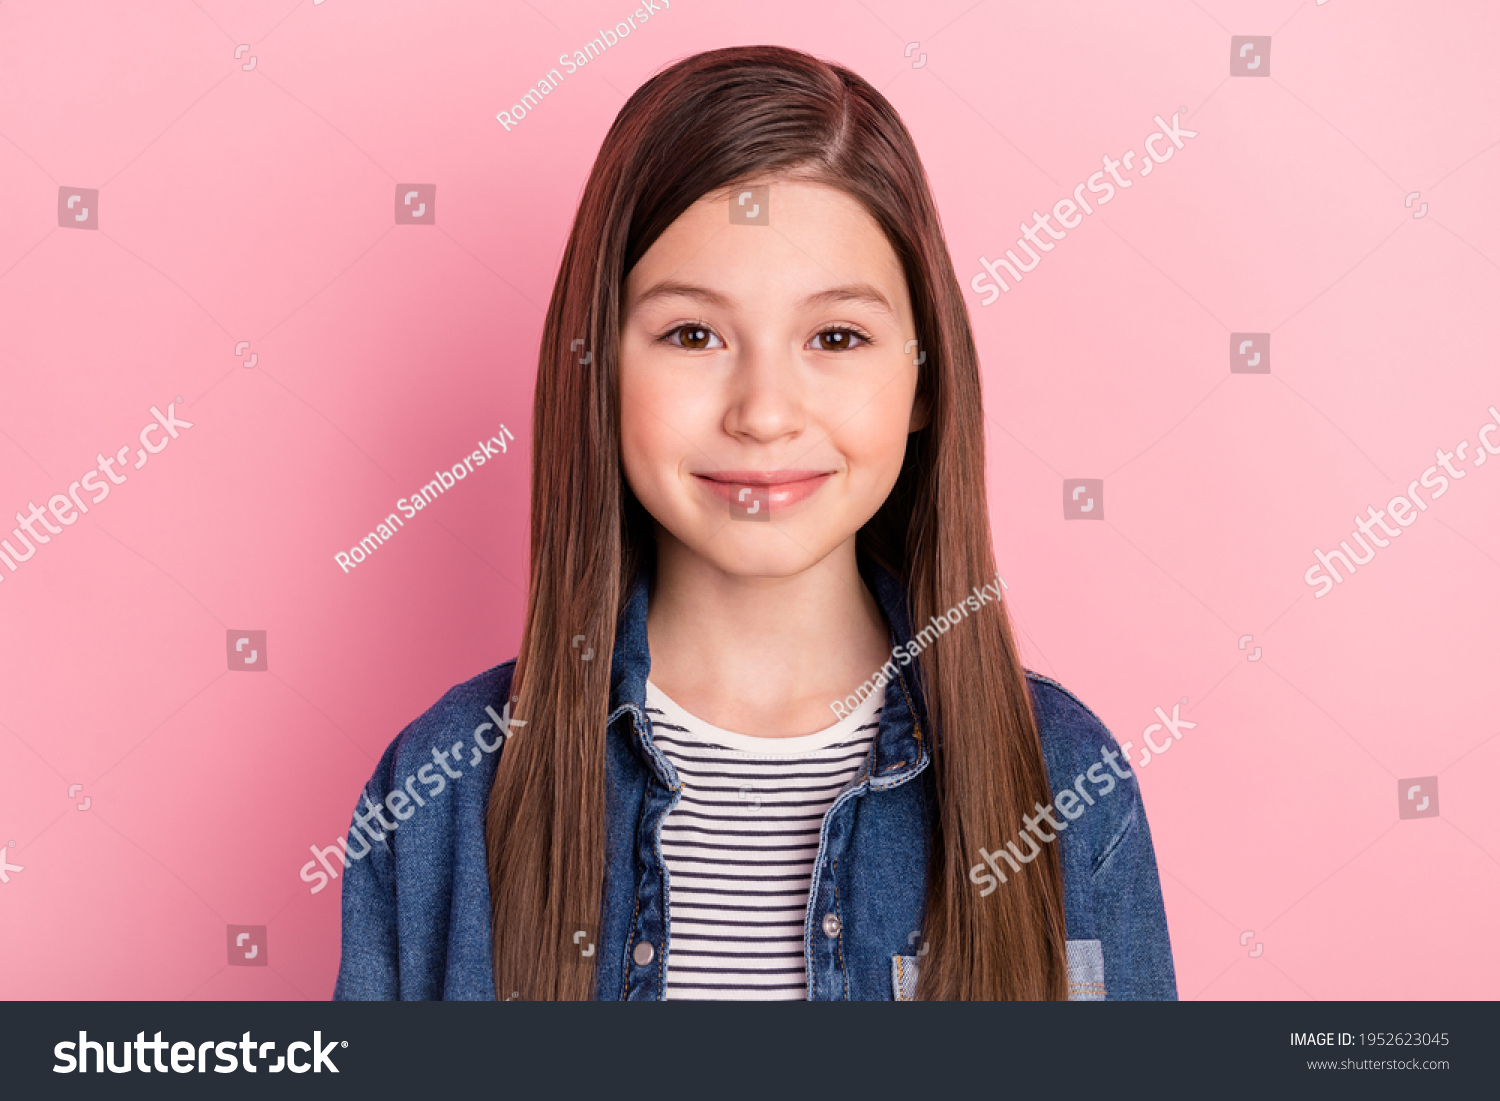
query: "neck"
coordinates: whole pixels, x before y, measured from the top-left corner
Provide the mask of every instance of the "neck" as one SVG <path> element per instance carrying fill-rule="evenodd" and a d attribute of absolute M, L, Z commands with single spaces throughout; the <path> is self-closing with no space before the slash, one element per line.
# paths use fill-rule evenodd
<path fill-rule="evenodd" d="M 776 737 L 804 735 L 825 729 L 838 719 L 831 706 L 865 680 L 889 657 L 888 627 L 879 606 L 858 573 L 854 536 L 806 570 L 788 576 L 772 577 L 728 573 L 663 532 L 659 531 L 656 574 L 648 616 L 652 682 L 685 709 L 714 726 L 751 736 Z"/>

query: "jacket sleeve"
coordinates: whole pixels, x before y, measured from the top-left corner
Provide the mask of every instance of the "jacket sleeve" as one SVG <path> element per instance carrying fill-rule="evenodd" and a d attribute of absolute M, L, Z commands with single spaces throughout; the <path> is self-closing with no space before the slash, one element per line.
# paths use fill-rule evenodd
<path fill-rule="evenodd" d="M 361 858 L 346 855 L 342 895 L 342 949 L 338 975 L 333 996 L 334 1000 L 395 1000 L 401 998 L 400 965 L 398 937 L 395 857 L 388 832 L 380 841 L 373 840 L 352 820 L 347 841 L 369 849 Z M 391 786 L 391 777 L 396 750 L 402 738 L 391 742 L 356 802 L 355 816 L 368 815 L 370 806 L 384 799 Z"/>
<path fill-rule="evenodd" d="M 1175 976 L 1163 902 L 1149 826 L 1137 783 L 1129 784 L 1135 801 L 1120 828 L 1105 848 L 1092 878 L 1096 925 L 1103 948 L 1107 1000 L 1177 1000 Z"/>

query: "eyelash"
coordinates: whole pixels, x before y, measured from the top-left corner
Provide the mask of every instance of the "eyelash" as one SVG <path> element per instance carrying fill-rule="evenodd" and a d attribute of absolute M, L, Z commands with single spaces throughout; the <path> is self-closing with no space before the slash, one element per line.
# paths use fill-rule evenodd
<path fill-rule="evenodd" d="M 682 332 L 691 329 L 703 329 L 722 341 L 716 331 L 706 323 L 693 321 L 680 324 L 667 331 L 659 340 L 670 345 L 692 351 L 705 351 L 718 349 L 689 349 L 673 338 Z M 845 324 L 827 326 L 814 334 L 816 338 L 831 333 L 846 333 L 859 339 L 864 345 L 874 345 L 874 339 L 867 333 L 856 326 Z M 832 349 L 817 349 L 824 351 L 835 351 Z M 837 351 L 845 351 L 853 349 L 840 349 Z"/>

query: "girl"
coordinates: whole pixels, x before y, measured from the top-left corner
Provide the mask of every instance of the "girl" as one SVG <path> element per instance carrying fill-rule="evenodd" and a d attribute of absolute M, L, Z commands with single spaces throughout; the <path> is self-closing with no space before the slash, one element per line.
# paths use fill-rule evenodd
<path fill-rule="evenodd" d="M 529 602 L 519 657 L 456 687 L 390 744 L 356 809 L 343 892 L 343 952 L 335 997 L 425 999 L 1175 999 L 1174 975 L 1151 839 L 1135 779 L 1102 723 L 1061 685 L 1022 669 L 1000 594 L 986 509 L 980 376 L 972 333 L 917 151 L 890 103 L 854 73 L 784 48 L 712 50 L 677 63 L 639 88 L 612 124 L 582 196 L 545 322 L 534 408 Z"/>

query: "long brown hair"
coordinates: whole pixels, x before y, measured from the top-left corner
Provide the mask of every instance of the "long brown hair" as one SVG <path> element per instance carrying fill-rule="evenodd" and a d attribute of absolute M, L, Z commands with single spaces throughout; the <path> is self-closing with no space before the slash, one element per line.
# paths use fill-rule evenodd
<path fill-rule="evenodd" d="M 512 694 L 528 729 L 502 755 L 488 806 L 487 835 L 496 988 L 502 998 L 589 1000 L 594 996 L 593 962 L 568 963 L 558 949 L 568 929 L 599 920 L 604 870 L 605 738 L 616 622 L 632 582 L 655 558 L 649 518 L 625 482 L 619 457 L 618 357 L 622 287 L 627 273 L 662 232 L 700 197 L 743 181 L 790 173 L 834 185 L 859 200 L 882 228 L 904 269 L 925 361 L 916 392 L 929 411 L 926 427 L 912 434 L 893 494 L 859 533 L 859 548 L 908 584 L 912 622 L 922 625 L 995 575 L 984 485 L 984 440 L 977 352 L 927 180 L 911 137 L 891 105 L 862 77 L 797 51 L 762 45 L 705 52 L 676 63 L 640 86 L 615 118 L 584 189 L 546 317 L 534 402 L 529 603 Z M 1022 814 L 1051 798 L 1027 685 L 1003 604 L 963 619 L 919 658 L 936 797 L 923 934 L 930 946 L 920 969 L 918 997 L 933 999 L 1059 999 L 1066 991 L 1062 874 L 1055 845 L 986 899 L 966 877 L 980 850 L 1022 835 Z M 579 662 L 570 641 L 580 633 L 604 660 Z"/>

